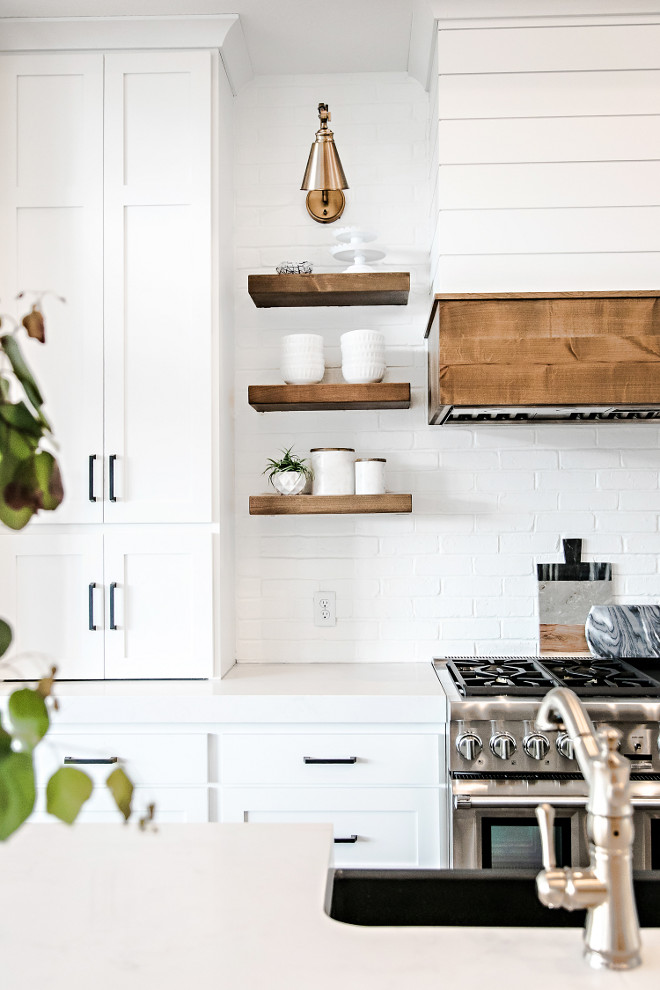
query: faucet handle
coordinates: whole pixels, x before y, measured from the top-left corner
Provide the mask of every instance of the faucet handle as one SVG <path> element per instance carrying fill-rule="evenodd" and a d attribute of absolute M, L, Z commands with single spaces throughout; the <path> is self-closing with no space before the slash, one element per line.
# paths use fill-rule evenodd
<path fill-rule="evenodd" d="M 553 827 L 555 815 L 555 810 L 549 803 L 543 803 L 536 807 L 535 812 L 539 827 L 541 838 L 543 865 L 545 870 L 556 870 L 556 860 Z"/>

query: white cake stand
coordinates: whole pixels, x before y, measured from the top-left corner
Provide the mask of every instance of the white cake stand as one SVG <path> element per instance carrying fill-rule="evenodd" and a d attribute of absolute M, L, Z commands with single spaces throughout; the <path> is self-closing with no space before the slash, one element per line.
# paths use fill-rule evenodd
<path fill-rule="evenodd" d="M 363 246 L 376 239 L 377 234 L 355 227 L 344 227 L 333 233 L 339 244 L 330 248 L 330 252 L 334 258 L 340 261 L 349 261 L 353 263 L 343 271 L 347 272 L 360 273 L 375 271 L 367 262 L 378 261 L 385 257 L 386 252 L 376 248 L 370 248 Z"/>

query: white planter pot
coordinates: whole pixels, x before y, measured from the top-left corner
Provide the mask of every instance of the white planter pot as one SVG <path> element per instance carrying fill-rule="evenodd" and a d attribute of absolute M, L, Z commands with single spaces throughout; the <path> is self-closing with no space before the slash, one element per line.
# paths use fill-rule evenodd
<path fill-rule="evenodd" d="M 305 488 L 307 483 L 307 478 L 302 472 L 286 471 L 274 473 L 271 479 L 272 484 L 279 493 L 283 495 L 290 495 L 301 494 Z"/>

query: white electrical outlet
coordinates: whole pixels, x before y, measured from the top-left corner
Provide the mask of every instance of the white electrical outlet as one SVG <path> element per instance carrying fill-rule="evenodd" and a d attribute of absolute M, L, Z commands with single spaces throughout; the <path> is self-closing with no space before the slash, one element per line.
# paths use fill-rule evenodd
<path fill-rule="evenodd" d="M 322 591 L 314 594 L 314 622 L 315 626 L 326 627 L 336 625 L 336 593 L 333 591 Z"/>

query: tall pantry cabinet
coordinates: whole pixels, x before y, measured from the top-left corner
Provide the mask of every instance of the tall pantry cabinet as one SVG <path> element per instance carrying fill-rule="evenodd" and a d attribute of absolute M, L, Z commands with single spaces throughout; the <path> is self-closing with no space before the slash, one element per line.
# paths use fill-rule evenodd
<path fill-rule="evenodd" d="M 212 511 L 212 54 L 206 50 L 155 52 L 0 55 L 0 297 L 3 312 L 24 312 L 13 300 L 19 290 L 52 290 L 68 301 L 45 297 L 47 343 L 25 342 L 26 356 L 40 381 L 60 450 L 66 500 L 54 514 L 44 513 L 21 533 L 0 532 L 0 614 L 14 626 L 17 675 L 33 678 L 53 659 L 62 678 L 204 677 L 213 675 L 211 535 Z"/>

